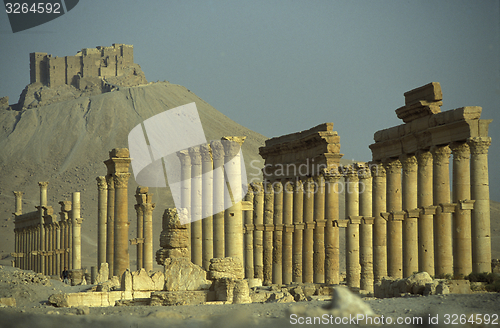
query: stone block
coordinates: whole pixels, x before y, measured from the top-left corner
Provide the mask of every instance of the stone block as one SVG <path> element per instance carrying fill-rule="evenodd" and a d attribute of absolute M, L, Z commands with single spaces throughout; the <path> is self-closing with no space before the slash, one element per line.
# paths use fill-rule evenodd
<path fill-rule="evenodd" d="M 249 288 L 248 281 L 243 279 L 235 281 L 235 283 L 233 291 L 233 303 L 236 304 L 241 304 L 249 303 L 253 302 L 249 295 Z"/>
<path fill-rule="evenodd" d="M 236 280 L 231 278 L 222 278 L 220 279 L 219 279 L 214 282 L 215 300 L 220 301 L 224 301 L 229 303 L 233 303 L 234 287 L 236 283 Z"/>
<path fill-rule="evenodd" d="M 73 286 L 82 285 L 85 279 L 83 270 L 75 270 L 75 269 L 69 271 L 70 275 L 71 285 Z"/>
<path fill-rule="evenodd" d="M 127 269 L 123 274 L 121 278 L 121 291 L 132 291 L 133 289 L 132 279 L 132 275 L 130 271 Z"/>
<path fill-rule="evenodd" d="M 258 287 L 262 286 L 262 279 L 258 278 L 250 278 L 246 280 L 248 280 L 248 284 L 249 288 Z"/>
<path fill-rule="evenodd" d="M 406 293 L 417 294 L 423 295 L 427 283 L 431 283 L 433 279 L 431 277 L 427 272 L 420 272 L 415 274 L 404 279 L 403 280 L 405 281 L 404 286 L 404 290 L 400 292 L 402 293 Z"/>
<path fill-rule="evenodd" d="M 125 158 L 129 158 L 130 156 L 128 148 L 113 148 L 109 153 L 110 157 Z"/>
<path fill-rule="evenodd" d="M 16 302 L 15 298 L 11 297 L 3 297 L 5 298 L 0 298 L 0 307 L 16 307 Z"/>
<path fill-rule="evenodd" d="M 271 292 L 266 302 L 267 303 L 288 303 L 295 302 L 294 296 L 293 296 L 288 292 Z"/>
<path fill-rule="evenodd" d="M 202 291 L 159 291 L 151 293 L 151 300 L 150 305 L 155 306 L 183 305 L 189 305 L 202 304 L 208 301 L 210 293 L 207 289 Z"/>
<path fill-rule="evenodd" d="M 132 281 L 132 290 L 135 291 L 148 291 L 155 290 L 155 286 L 151 278 L 146 272 L 143 267 L 139 270 L 131 273 Z"/>
<path fill-rule="evenodd" d="M 240 260 L 236 258 L 230 257 L 224 258 L 213 258 L 210 260 L 209 271 L 209 279 L 214 280 L 225 278 L 240 279 L 244 279 L 244 269 L 242 264 Z"/>
<path fill-rule="evenodd" d="M 150 277 L 153 283 L 154 289 L 152 289 L 158 291 L 163 290 L 165 282 L 165 278 L 163 273 L 159 271 L 154 271 L 156 272 L 150 272 Z"/>
<path fill-rule="evenodd" d="M 170 229 L 187 229 L 187 224 L 180 224 L 187 221 L 187 213 L 188 215 L 187 209 L 183 208 L 178 210 L 177 208 L 167 208 L 163 215 L 162 224 L 162 228 L 164 231 Z"/>
<path fill-rule="evenodd" d="M 185 248 L 189 247 L 190 243 L 189 238 L 189 233 L 187 229 L 168 229 L 170 230 L 165 230 L 161 232 L 160 237 L 160 247 L 170 249 L 181 248 Z"/>
<path fill-rule="evenodd" d="M 500 273 L 500 259 L 492 259 L 492 273 Z"/>
<path fill-rule="evenodd" d="M 99 284 L 104 282 L 108 280 L 109 274 L 109 268 L 108 263 L 101 263 L 98 273 L 95 279 L 95 284 Z"/>
<path fill-rule="evenodd" d="M 164 271 L 165 283 L 164 290 L 169 291 L 186 291 L 207 290 L 212 286 L 212 282 L 206 279 L 207 272 L 199 266 L 194 264 L 187 258 L 170 258 L 165 260 Z"/>
<path fill-rule="evenodd" d="M 432 102 L 439 101 L 443 100 L 443 96 L 441 87 L 438 82 L 432 82 L 425 85 L 414 89 L 404 93 L 405 101 L 405 105 L 409 105 L 419 101 L 423 101 Z"/>

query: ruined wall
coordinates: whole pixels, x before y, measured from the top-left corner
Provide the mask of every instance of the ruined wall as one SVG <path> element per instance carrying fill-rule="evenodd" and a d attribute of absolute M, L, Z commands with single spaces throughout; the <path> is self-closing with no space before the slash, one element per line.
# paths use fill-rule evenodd
<path fill-rule="evenodd" d="M 35 52 L 30 54 L 30 83 L 40 82 L 44 85 L 54 87 L 66 84 L 78 87 L 78 82 L 79 78 L 108 77 L 114 77 L 124 75 L 124 68 L 133 64 L 133 45 L 114 44 L 110 47 L 85 48 L 75 56 L 55 57 L 46 53 Z"/>

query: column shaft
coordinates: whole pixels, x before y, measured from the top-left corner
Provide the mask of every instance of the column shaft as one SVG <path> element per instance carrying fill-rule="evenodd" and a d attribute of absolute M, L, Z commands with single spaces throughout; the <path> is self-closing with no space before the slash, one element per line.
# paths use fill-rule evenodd
<path fill-rule="evenodd" d="M 202 145 L 200 149 L 202 161 L 202 232 L 202 260 L 203 268 L 208 271 L 210 263 L 210 259 L 214 257 L 214 253 L 213 249 L 214 243 L 213 214 L 213 165 L 210 145 Z"/>
<path fill-rule="evenodd" d="M 129 256 L 128 241 L 129 227 L 130 223 L 128 220 L 128 199 L 127 195 L 128 187 L 128 180 L 130 176 L 130 173 L 115 173 L 113 177 L 114 178 L 115 194 L 115 200 L 114 231 L 114 256 L 113 275 L 121 277 L 125 270 L 130 267 Z"/>
<path fill-rule="evenodd" d="M 263 219 L 264 215 L 264 195 L 263 184 L 259 182 L 255 183 L 252 183 L 252 189 L 254 193 L 253 207 L 254 207 L 253 215 L 253 219 L 255 227 L 253 236 L 254 244 L 253 248 L 254 250 L 254 277 L 263 280 L 263 229 L 264 223 Z"/>
<path fill-rule="evenodd" d="M 224 246 L 225 246 L 224 229 L 224 185 L 225 185 L 223 168 L 224 164 L 224 150 L 221 141 L 217 140 L 211 142 L 211 147 L 213 159 L 213 231 L 213 256 L 216 258 L 221 258 L 225 257 Z"/>
<path fill-rule="evenodd" d="M 339 178 L 338 173 L 334 173 L 325 177 L 326 182 L 325 185 L 325 216 L 326 220 L 325 233 L 325 284 L 339 284 L 339 229 L 337 223 L 339 219 L 339 204 L 338 181 Z"/>
<path fill-rule="evenodd" d="M 72 247 L 73 251 L 72 256 L 73 269 L 77 270 L 81 269 L 81 226 L 80 221 L 81 223 L 80 202 L 80 192 L 73 192 L 72 195 L 72 238 Z"/>
<path fill-rule="evenodd" d="M 304 221 L 303 240 L 302 262 L 303 268 L 303 283 L 311 283 L 314 281 L 313 278 L 313 265 L 314 225 L 314 181 L 310 178 L 306 178 L 304 184 L 304 203 L 303 210 L 304 212 L 303 217 Z"/>
<path fill-rule="evenodd" d="M 283 274 L 282 278 L 283 280 L 283 284 L 290 284 L 293 280 L 292 270 L 293 242 L 293 184 L 287 179 L 283 187 L 284 192 L 283 197 L 283 223 L 284 227 L 283 240 L 282 266 Z"/>
<path fill-rule="evenodd" d="M 39 211 L 40 225 L 39 234 L 40 234 L 38 251 L 42 252 L 42 255 L 39 255 L 38 272 L 45 274 L 46 272 L 45 259 L 45 255 L 43 255 L 45 251 L 45 240 L 44 217 L 44 211 L 43 207 L 47 207 L 47 192 L 48 182 L 39 182 L 40 190 L 40 204 Z"/>
<path fill-rule="evenodd" d="M 283 261 L 282 255 L 283 249 L 283 184 L 279 181 L 273 182 L 274 196 L 274 200 L 273 223 L 274 227 L 273 240 L 273 254 L 272 277 L 273 284 L 281 285 L 283 282 L 282 260 Z"/>
<path fill-rule="evenodd" d="M 372 182 L 371 171 L 369 167 L 365 165 L 359 167 L 359 215 L 363 217 L 360 227 L 360 260 L 361 268 L 360 289 L 373 292 L 373 283 L 374 279 L 373 268 L 373 239 L 372 237 L 373 231 L 372 200 Z"/>
<path fill-rule="evenodd" d="M 188 213 L 189 223 L 187 224 L 188 228 L 188 236 L 189 240 L 188 244 L 190 248 L 188 254 L 189 259 L 191 259 L 191 250 L 192 252 L 191 243 L 191 178 L 192 174 L 191 169 L 191 158 L 187 150 L 182 150 L 177 152 L 181 165 L 181 207 L 187 210 Z"/>
<path fill-rule="evenodd" d="M 403 167 L 402 186 L 403 191 L 402 196 L 402 208 L 407 212 L 403 224 L 403 277 L 407 277 L 418 271 L 418 227 L 416 214 L 417 202 L 417 160 L 415 155 L 404 155 L 400 158 Z"/>
<path fill-rule="evenodd" d="M 403 276 L 402 267 L 403 263 L 402 244 L 402 221 L 396 218 L 403 218 L 392 215 L 388 222 L 387 237 L 388 276 L 401 279 Z M 384 164 L 387 175 L 387 211 L 392 213 L 401 215 L 402 208 L 401 179 L 401 169 L 402 165 L 398 159 L 390 159 Z"/>
<path fill-rule="evenodd" d="M 348 287 L 355 288 L 360 288 L 360 264 L 359 241 L 359 227 L 360 223 L 359 212 L 359 207 L 358 172 L 354 167 L 350 167 L 346 175 L 345 190 L 345 201 L 346 217 L 349 221 L 346 230 L 346 282 Z"/>
<path fill-rule="evenodd" d="M 304 194 L 303 185 L 302 181 L 297 179 L 295 183 L 294 189 L 293 200 L 293 221 L 294 225 L 293 242 L 293 255 L 292 259 L 293 265 L 293 282 L 301 283 L 303 282 L 302 267 L 302 257 L 303 235 L 304 224 L 303 221 L 303 204 Z"/>
<path fill-rule="evenodd" d="M 266 181 L 264 184 L 264 222 L 263 245 L 263 274 L 264 278 L 263 283 L 266 285 L 270 285 L 272 282 L 272 275 L 273 267 L 272 263 L 273 257 L 273 233 L 274 227 L 273 223 L 274 203 L 274 191 L 271 183 Z"/>
<path fill-rule="evenodd" d="M 144 256 L 143 258 L 145 271 L 149 273 L 149 272 L 153 270 L 154 253 L 153 250 L 153 220 L 152 213 L 155 207 L 155 203 L 148 203 L 150 202 L 142 204 L 144 215 Z M 153 196 L 151 194 L 147 196 Z"/>
<path fill-rule="evenodd" d="M 114 267 L 114 233 L 115 229 L 114 225 L 115 207 L 115 191 L 114 182 L 112 174 L 108 174 L 106 177 L 108 187 L 107 204 L 107 218 L 106 241 L 106 262 L 108 263 L 109 273 L 109 278 L 113 277 Z M 67 268 L 71 268 L 70 264 Z"/>
<path fill-rule="evenodd" d="M 136 265 L 137 271 L 144 267 L 144 257 L 143 259 L 144 251 L 144 211 L 142 202 L 138 202 L 134 207 L 136 211 L 137 223 L 137 240 L 136 261 Z M 141 197 L 141 195 L 137 196 L 136 194 L 136 198 Z"/>
<path fill-rule="evenodd" d="M 107 210 L 107 205 L 108 191 L 106 179 L 104 176 L 101 176 L 96 178 L 98 186 L 98 236 L 97 267 L 100 268 L 101 264 L 106 262 L 106 236 L 107 232 L 106 228 Z"/>
<path fill-rule="evenodd" d="M 202 239 L 202 170 L 201 155 L 199 146 L 195 146 L 188 149 L 191 160 L 191 232 L 191 261 L 199 266 L 203 266 L 202 250 L 203 246 Z"/>
<path fill-rule="evenodd" d="M 323 175 L 315 176 L 316 191 L 314 195 L 314 219 L 315 225 L 314 234 L 313 255 L 314 275 L 313 279 L 314 283 L 325 283 L 325 223 L 326 225 L 325 216 L 325 181 Z"/>
<path fill-rule="evenodd" d="M 245 230 L 245 240 L 244 238 L 245 246 L 245 262 L 244 266 L 245 270 L 245 278 L 247 279 L 254 278 L 254 247 L 253 249 L 254 241 L 254 224 L 253 220 L 254 212 L 253 210 L 254 209 L 244 211 L 244 221 L 246 229 Z M 251 203 L 253 209 L 254 198 L 254 193 L 253 186 L 249 185 L 248 187 L 248 191 L 245 197 L 245 201 Z"/>
<path fill-rule="evenodd" d="M 374 218 L 373 233 L 373 257 L 374 277 L 375 281 L 380 281 L 383 277 L 387 276 L 387 221 L 380 214 L 386 212 L 386 171 L 382 164 L 378 163 L 371 163 L 371 168 L 373 180 L 372 181 L 372 194 L 373 192 L 372 209 Z"/>
<path fill-rule="evenodd" d="M 421 209 L 418 221 L 419 268 L 419 272 L 428 272 L 432 277 L 435 273 L 434 266 L 434 232 L 433 224 L 434 218 L 432 214 L 426 214 L 425 208 L 433 205 L 433 161 L 431 151 L 424 150 L 417 152 L 418 169 L 417 172 L 418 177 L 417 196 L 417 206 Z"/>

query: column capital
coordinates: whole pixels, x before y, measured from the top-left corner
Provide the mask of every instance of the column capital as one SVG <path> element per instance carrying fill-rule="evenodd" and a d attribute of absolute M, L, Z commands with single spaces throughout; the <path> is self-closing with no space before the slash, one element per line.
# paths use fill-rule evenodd
<path fill-rule="evenodd" d="M 254 196 L 254 192 L 252 184 L 248 184 L 248 190 L 246 194 L 244 199 L 253 203 Z"/>
<path fill-rule="evenodd" d="M 23 193 L 22 191 L 13 191 L 13 193 L 17 199 L 17 197 L 22 197 Z"/>
<path fill-rule="evenodd" d="M 213 160 L 222 159 L 224 158 L 224 148 L 222 142 L 219 140 L 214 140 L 210 142 L 211 151 L 212 151 Z"/>
<path fill-rule="evenodd" d="M 445 146 L 435 146 L 431 147 L 431 151 L 433 156 L 434 162 L 434 164 L 441 165 L 448 165 L 451 152 L 451 148 L 447 145 L 443 145 Z"/>
<path fill-rule="evenodd" d="M 399 158 L 401 162 L 404 171 L 407 172 L 416 172 L 418 165 L 417 167 L 418 162 L 416 157 L 415 154 L 402 154 Z"/>
<path fill-rule="evenodd" d="M 303 183 L 304 191 L 307 192 L 314 192 L 315 188 L 314 187 L 314 181 L 312 177 L 306 177 L 302 179 L 304 180 Z"/>
<path fill-rule="evenodd" d="M 107 187 L 108 190 L 114 190 L 114 182 L 113 175 L 111 174 L 109 174 L 105 176 L 106 180 L 108 186 Z"/>
<path fill-rule="evenodd" d="M 359 179 L 368 179 L 372 177 L 372 173 L 370 164 L 368 163 L 358 163 L 356 164 L 357 170 L 357 172 Z"/>
<path fill-rule="evenodd" d="M 242 145 L 246 138 L 245 136 L 240 137 L 234 136 L 226 136 L 221 138 L 221 141 L 224 147 L 225 156 L 231 158 L 232 158 L 238 154 L 240 150 Z"/>
<path fill-rule="evenodd" d="M 284 187 L 284 191 L 287 193 L 292 193 L 294 189 L 294 185 L 292 181 L 288 179 L 287 179 L 283 185 Z"/>
<path fill-rule="evenodd" d="M 116 189 L 123 189 L 128 187 L 128 181 L 131 175 L 130 173 L 115 173 L 113 176 L 114 184 Z"/>
<path fill-rule="evenodd" d="M 283 186 L 281 182 L 279 181 L 274 181 L 272 184 L 274 191 L 274 193 L 282 193 L 283 191 Z"/>
<path fill-rule="evenodd" d="M 261 182 L 252 182 L 250 185 L 252 189 L 251 189 L 254 194 L 258 194 L 263 192 L 263 183 Z"/>
<path fill-rule="evenodd" d="M 450 144 L 450 148 L 453 154 L 453 158 L 455 161 L 458 160 L 464 160 L 468 161 L 470 158 L 470 146 L 466 143 L 468 142 L 454 142 Z"/>
<path fill-rule="evenodd" d="M 143 213 L 143 209 L 141 205 L 142 204 L 135 204 L 134 207 L 136 211 L 136 214 L 139 215 L 143 215 L 144 211 Z"/>
<path fill-rule="evenodd" d="M 353 165 L 344 166 L 343 170 L 344 172 L 345 178 L 349 180 L 349 182 L 357 182 L 359 179 L 357 166 L 355 164 L 351 164 Z"/>
<path fill-rule="evenodd" d="M 106 183 L 106 178 L 103 176 L 100 176 L 96 177 L 96 179 L 98 187 L 99 192 L 100 191 L 107 190 L 108 188 L 107 181 Z"/>
<path fill-rule="evenodd" d="M 371 164 L 370 162 L 370 167 L 371 173 L 373 178 L 378 177 L 382 178 L 386 177 L 386 171 L 382 163 L 378 162 L 373 162 Z"/>
<path fill-rule="evenodd" d="M 488 154 L 488 150 L 490 145 L 491 145 L 491 137 L 469 137 L 467 141 L 470 147 L 471 154 L 475 155 L 482 154 Z"/>
<path fill-rule="evenodd" d="M 201 160 L 204 162 L 212 162 L 212 155 L 211 148 L 210 144 L 204 144 L 200 146 L 200 148 Z"/>
<path fill-rule="evenodd" d="M 419 150 L 416 152 L 416 156 L 417 160 L 419 166 L 423 166 L 432 165 L 433 158 L 431 153 L 430 150 Z"/>
<path fill-rule="evenodd" d="M 188 147 L 188 151 L 190 158 L 191 156 L 191 165 L 201 165 L 201 157 L 200 146 L 194 146 L 189 148 Z"/>
<path fill-rule="evenodd" d="M 156 206 L 155 203 L 142 203 L 141 206 L 143 210 L 145 215 L 151 214 L 155 207 Z"/>
<path fill-rule="evenodd" d="M 397 158 L 389 158 L 383 161 L 383 165 L 386 171 L 386 173 L 392 174 L 399 173 L 402 167 L 401 161 Z"/>
<path fill-rule="evenodd" d="M 38 182 L 38 184 L 41 188 L 42 189 L 46 189 L 49 183 L 48 181 L 40 181 L 42 182 Z"/>
<path fill-rule="evenodd" d="M 190 166 L 191 164 L 191 158 L 189 153 L 188 150 L 181 150 L 176 153 L 180 161 L 182 166 Z"/>
<path fill-rule="evenodd" d="M 304 188 L 302 180 L 298 179 L 297 179 L 294 184 L 294 192 L 303 192 L 304 190 Z"/>

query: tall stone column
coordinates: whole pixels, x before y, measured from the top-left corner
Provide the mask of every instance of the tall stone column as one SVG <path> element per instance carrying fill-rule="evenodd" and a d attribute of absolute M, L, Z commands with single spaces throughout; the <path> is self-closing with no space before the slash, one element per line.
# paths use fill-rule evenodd
<path fill-rule="evenodd" d="M 289 284 L 293 281 L 292 268 L 293 264 L 292 260 L 293 254 L 293 185 L 291 181 L 285 180 L 283 187 L 283 251 L 282 256 L 283 284 Z"/>
<path fill-rule="evenodd" d="M 202 145 L 200 148 L 202 163 L 202 231 L 202 260 L 203 268 L 208 271 L 210 263 L 210 259 L 214 257 L 213 247 L 214 241 L 213 218 L 213 163 L 210 145 Z"/>
<path fill-rule="evenodd" d="M 128 189 L 128 181 L 130 177 L 130 173 L 115 173 L 113 177 L 114 178 L 115 194 L 115 230 L 114 235 L 115 239 L 114 244 L 114 262 L 113 275 L 121 277 L 121 276 L 130 265 L 129 259 L 128 238 L 129 227 L 130 223 L 128 220 L 128 199 L 127 195 Z"/>
<path fill-rule="evenodd" d="M 304 191 L 303 184 L 301 180 L 297 179 L 295 183 L 294 189 L 293 200 L 293 221 L 294 225 L 293 242 L 293 254 L 292 258 L 293 266 L 293 282 L 302 283 L 303 281 L 303 276 L 302 272 L 303 266 L 302 260 L 303 232 L 304 228 L 303 217 L 303 205 Z"/>
<path fill-rule="evenodd" d="M 372 174 L 372 191 L 373 195 L 372 206 L 372 210 L 374 218 L 373 233 L 373 256 L 374 278 L 375 281 L 380 281 L 383 277 L 387 276 L 387 220 L 380 214 L 387 211 L 386 206 L 386 173 L 385 169 L 381 163 L 370 163 Z"/>
<path fill-rule="evenodd" d="M 244 241 L 245 243 L 245 266 L 244 264 L 245 272 L 245 278 L 249 279 L 254 277 L 254 234 L 255 228 L 253 220 L 254 212 L 253 214 L 254 193 L 253 186 L 249 184 L 247 193 L 245 196 L 245 201 L 252 204 L 252 210 L 248 210 L 244 211 L 245 237 Z"/>
<path fill-rule="evenodd" d="M 13 193 L 15 197 L 16 200 L 15 213 L 13 214 L 17 215 L 17 216 L 22 214 L 22 198 L 23 192 L 19 191 L 13 191 Z"/>
<path fill-rule="evenodd" d="M 223 166 L 224 168 L 224 149 L 220 140 L 211 141 L 210 145 L 213 159 L 213 214 L 213 256 L 216 258 L 221 258 L 225 257 L 225 253 L 224 249 L 225 245 L 224 218 L 224 186 L 225 184 Z"/>
<path fill-rule="evenodd" d="M 433 161 L 431 152 L 427 150 L 422 150 L 417 152 L 417 157 L 418 167 L 417 174 L 418 178 L 417 187 L 417 206 L 421 209 L 418 221 L 419 272 L 428 272 L 432 277 L 435 273 L 434 266 L 434 240 L 433 215 L 428 213 L 433 203 Z"/>
<path fill-rule="evenodd" d="M 109 273 L 109 278 L 113 277 L 114 263 L 114 245 L 115 241 L 114 236 L 115 226 L 114 228 L 115 206 L 115 191 L 113 175 L 110 167 L 108 167 L 108 174 L 106 175 L 106 179 L 108 187 L 107 204 L 106 244 L 106 262 L 108 263 Z"/>
<path fill-rule="evenodd" d="M 465 201 L 471 199 L 470 165 L 469 166 L 470 154 L 470 149 L 467 143 L 463 142 L 461 143 L 454 143 L 450 145 L 453 155 L 453 203 L 457 204 L 453 217 L 453 242 L 454 276 L 466 276 L 472 272 L 471 230 L 471 210 L 464 208 Z"/>
<path fill-rule="evenodd" d="M 476 137 L 467 139 L 471 152 L 471 159 L 470 163 L 471 169 L 471 199 L 475 200 L 474 207 L 472 211 L 472 269 L 474 273 L 491 272 L 491 250 L 490 217 L 489 179 L 488 174 L 488 149 L 491 143 L 491 137 Z"/>
<path fill-rule="evenodd" d="M 62 265 L 63 261 L 62 262 L 63 251 L 61 245 L 61 244 L 62 223 L 60 222 L 57 223 L 56 224 L 56 235 L 55 246 L 56 250 L 55 254 L 56 262 L 56 270 L 55 274 L 60 275 L 63 269 Z"/>
<path fill-rule="evenodd" d="M 274 196 L 273 225 L 274 225 L 273 242 L 273 255 L 272 276 L 272 280 L 273 284 L 281 285 L 283 282 L 283 273 L 282 268 L 283 264 L 283 256 L 282 258 L 283 247 L 283 184 L 279 181 L 273 181 Z"/>
<path fill-rule="evenodd" d="M 402 166 L 399 159 L 388 159 L 384 164 L 387 175 L 387 211 L 392 213 L 389 219 L 387 231 L 388 237 L 387 243 L 388 271 L 388 276 L 401 279 L 403 276 L 402 267 L 403 263 L 402 244 L 402 220 L 404 217 L 402 212 L 401 175 L 401 170 Z"/>
<path fill-rule="evenodd" d="M 148 199 L 148 202 L 142 204 L 143 211 L 144 215 L 144 251 L 143 249 L 144 256 L 143 258 L 144 268 L 146 272 L 150 272 L 153 268 L 153 260 L 154 255 L 153 248 L 153 220 L 152 213 L 155 207 L 155 203 L 151 203 Z M 152 197 L 152 194 L 149 194 L 148 197 Z"/>
<path fill-rule="evenodd" d="M 225 164 L 224 166 L 227 179 L 231 186 L 231 191 L 232 197 L 226 200 L 231 207 L 226 206 L 225 217 L 225 257 L 238 257 L 243 264 L 243 233 L 242 210 L 242 204 L 239 199 L 243 199 L 242 181 L 241 162 L 240 149 L 246 137 L 223 137 L 221 141 L 224 147 L 225 157 Z"/>
<path fill-rule="evenodd" d="M 200 147 L 198 146 L 188 148 L 191 159 L 191 236 L 191 259 L 193 263 L 203 267 L 202 250 L 203 245 L 202 240 L 202 168 Z"/>
<path fill-rule="evenodd" d="M 254 244 L 254 277 L 263 280 L 263 237 L 264 223 L 263 219 L 264 215 L 264 191 L 263 184 L 259 182 L 252 183 L 252 188 L 254 195 L 254 199 L 253 203 L 254 207 L 253 215 L 253 221 L 255 228 L 253 236 Z"/>
<path fill-rule="evenodd" d="M 81 222 L 82 224 L 80 201 L 80 192 L 73 192 L 72 195 L 72 240 L 72 250 L 73 248 L 72 257 L 73 269 L 77 270 L 81 269 Z"/>
<path fill-rule="evenodd" d="M 181 207 L 188 211 L 189 224 L 187 224 L 188 230 L 188 236 L 189 240 L 188 244 L 190 248 L 191 246 L 191 190 L 191 175 L 192 177 L 191 159 L 188 150 L 183 150 L 176 152 L 181 164 Z M 191 247 L 188 253 L 188 258 L 191 259 Z"/>
<path fill-rule="evenodd" d="M 100 176 L 96 178 L 98 187 L 98 238 L 97 267 L 100 268 L 101 264 L 106 262 L 106 240 L 107 228 L 106 230 L 107 210 L 108 187 L 105 176 Z"/>
<path fill-rule="evenodd" d="M 373 268 L 373 228 L 374 218 L 372 215 L 372 184 L 371 169 L 366 165 L 358 166 L 359 186 L 359 215 L 363 217 L 360 227 L 360 260 L 361 268 L 360 289 L 373 292 L 373 283 L 374 279 Z"/>
<path fill-rule="evenodd" d="M 339 215 L 339 202 L 338 181 L 340 177 L 337 172 L 335 172 L 325 175 L 325 216 L 326 220 L 325 233 L 325 284 L 339 284 L 339 229 L 338 225 Z"/>
<path fill-rule="evenodd" d="M 274 202 L 274 192 L 272 184 L 267 181 L 264 184 L 264 222 L 263 245 L 263 273 L 264 279 L 263 281 L 264 285 L 268 285 L 272 284 L 272 275 L 273 241 L 273 234 L 274 226 L 273 222 Z"/>
<path fill-rule="evenodd" d="M 137 237 L 135 241 L 137 246 L 136 255 L 136 262 L 137 271 L 144 267 L 144 262 L 143 258 L 144 252 L 144 216 L 143 203 L 139 202 L 133 206 L 136 211 L 137 223 Z M 142 196 L 136 194 L 136 198 Z M 140 187 L 137 188 L 140 189 Z"/>
<path fill-rule="evenodd" d="M 44 252 L 45 254 L 45 240 L 44 217 L 44 209 L 47 205 L 47 192 L 48 182 L 39 182 L 40 190 L 40 197 L 39 218 L 40 222 L 39 223 L 40 227 L 39 232 L 39 239 L 38 250 L 40 255 L 38 255 L 39 261 L 38 265 L 39 265 L 38 269 L 40 273 L 45 274 L 46 272 L 45 257 Z"/>
<path fill-rule="evenodd" d="M 434 249 L 435 255 L 435 272 L 437 276 L 453 273 L 452 240 L 452 218 L 451 213 L 443 213 L 441 207 L 438 206 L 434 221 L 434 237 L 435 245 Z M 430 149 L 433 155 L 433 191 L 434 205 L 445 204 L 450 204 L 450 197 L 449 166 L 449 159 L 451 151 L 448 146 L 434 146 Z"/>
<path fill-rule="evenodd" d="M 400 159 L 403 167 L 402 186 L 403 191 L 402 196 L 402 204 L 403 210 L 407 213 L 403 223 L 403 277 L 407 277 L 418 271 L 418 227 L 417 216 L 418 218 L 417 201 L 417 161 L 416 156 L 412 154 L 413 155 L 402 155 Z"/>
<path fill-rule="evenodd" d="M 314 193 L 315 187 L 313 179 L 308 177 L 304 182 L 304 204 L 303 209 L 304 213 L 303 248 L 302 254 L 303 260 L 302 259 L 303 271 L 303 283 L 313 283 L 313 266 L 314 224 Z"/>
<path fill-rule="evenodd" d="M 361 222 L 361 218 L 359 215 L 359 205 L 358 172 L 354 167 L 350 167 L 346 174 L 345 189 L 345 203 L 346 216 L 349 221 L 347 225 L 346 232 L 346 282 L 348 287 L 356 288 L 360 288 L 360 264 L 359 241 L 359 226 Z"/>
<path fill-rule="evenodd" d="M 316 226 L 314 230 L 313 258 L 314 272 L 313 279 L 314 283 L 325 283 L 325 227 L 326 223 L 325 216 L 325 181 L 323 175 L 319 175 L 314 178 L 314 180 L 316 187 L 316 191 L 314 194 L 314 221 Z"/>

